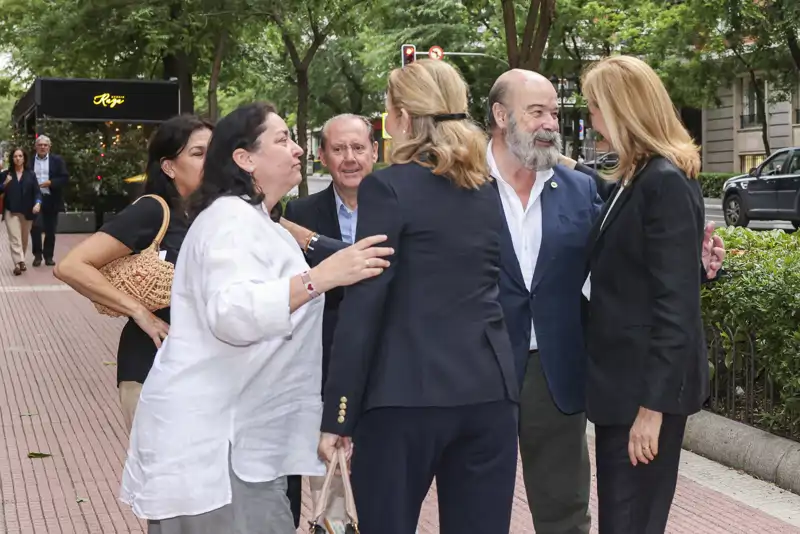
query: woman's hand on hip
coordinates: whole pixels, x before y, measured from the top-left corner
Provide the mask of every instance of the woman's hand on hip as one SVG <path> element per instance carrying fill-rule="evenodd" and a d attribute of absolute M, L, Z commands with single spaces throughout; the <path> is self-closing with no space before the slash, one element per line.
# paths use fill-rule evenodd
<path fill-rule="evenodd" d="M 636 418 L 630 431 L 629 438 L 628 451 L 630 460 L 633 466 L 637 466 L 640 462 L 646 464 L 654 460 L 658 453 L 658 449 L 659 437 L 663 418 L 662 413 L 640 407 Z"/>
<path fill-rule="evenodd" d="M 161 347 L 162 341 L 168 334 L 169 324 L 159 318 L 142 306 L 135 313 L 130 316 L 136 323 L 154 342 L 157 348 Z"/>
<path fill-rule="evenodd" d="M 364 238 L 347 248 L 337 252 L 322 262 L 318 266 L 311 270 L 311 277 L 318 291 L 323 292 L 336 287 L 348 286 L 380 274 L 389 266 L 389 261 L 383 258 L 394 254 L 394 249 L 387 247 L 380 247 L 374 246 L 388 239 L 385 235 L 377 235 Z"/>

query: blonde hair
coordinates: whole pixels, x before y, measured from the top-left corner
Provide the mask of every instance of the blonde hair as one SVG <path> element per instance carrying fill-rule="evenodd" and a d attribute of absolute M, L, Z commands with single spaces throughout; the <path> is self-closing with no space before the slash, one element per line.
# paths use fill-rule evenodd
<path fill-rule="evenodd" d="M 443 61 L 421 60 L 391 72 L 388 83 L 388 95 L 392 108 L 387 112 L 396 114 L 405 109 L 411 120 L 411 130 L 407 138 L 393 143 L 392 163 L 415 162 L 432 169 L 435 174 L 445 176 L 459 187 L 476 189 L 488 181 L 489 172 L 486 158 L 487 136 L 470 118 L 435 122 L 434 115 L 467 113 L 468 107 L 467 86 L 459 73 L 451 66 Z"/>
<path fill-rule="evenodd" d="M 639 164 L 656 155 L 666 158 L 686 174 L 688 178 L 696 179 L 700 169 L 699 149 L 682 123 L 663 83 L 653 69 L 643 61 L 629 56 L 616 56 L 603 59 L 590 67 L 583 76 L 582 85 L 583 93 L 591 105 L 597 107 L 602 114 L 610 143 L 619 156 L 619 164 L 611 173 L 610 178 L 628 180 L 632 179 Z"/>

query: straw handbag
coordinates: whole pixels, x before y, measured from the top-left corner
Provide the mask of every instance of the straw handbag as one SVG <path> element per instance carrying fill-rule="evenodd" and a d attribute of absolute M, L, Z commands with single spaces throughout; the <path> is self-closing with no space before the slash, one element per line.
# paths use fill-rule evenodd
<path fill-rule="evenodd" d="M 170 295 L 174 272 L 174 265 L 168 261 L 162 260 L 159 256 L 159 247 L 168 227 L 170 220 L 170 211 L 166 203 L 159 195 L 145 195 L 134 201 L 134 204 L 143 198 L 149 197 L 159 201 L 163 210 L 163 218 L 161 226 L 154 240 L 149 247 L 137 254 L 133 254 L 114 260 L 98 270 L 115 288 L 132 297 L 141 303 L 151 312 L 168 307 L 170 303 Z M 95 303 L 96 309 L 102 314 L 114 317 L 119 317 L 123 315 L 101 304 Z"/>
<path fill-rule="evenodd" d="M 314 514 L 310 524 L 309 534 L 359 534 L 358 519 L 344 449 L 339 448 L 335 457 L 329 466 L 321 490 L 315 491 L 313 478 L 312 482 L 312 496 L 314 503 Z M 337 466 L 340 473 L 340 478 L 334 482 L 337 472 Z M 314 477 L 318 480 L 321 477 Z"/>

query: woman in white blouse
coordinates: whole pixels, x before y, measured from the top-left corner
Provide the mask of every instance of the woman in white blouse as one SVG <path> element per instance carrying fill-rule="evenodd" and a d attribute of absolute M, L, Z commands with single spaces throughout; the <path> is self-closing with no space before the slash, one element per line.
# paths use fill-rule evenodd
<path fill-rule="evenodd" d="M 321 415 L 321 329 L 324 291 L 379 275 L 389 263 L 382 258 L 392 253 L 391 249 L 372 246 L 386 239 L 382 235 L 366 238 L 310 269 L 292 237 L 269 217 L 279 200 L 299 183 L 302 149 L 291 140 L 287 126 L 270 104 L 256 103 L 239 108 L 218 123 L 209 146 L 204 168 L 204 180 L 194 204 L 192 224 L 179 254 L 172 291 L 172 325 L 141 394 L 122 482 L 122 500 L 131 505 L 136 515 L 149 520 L 148 534 L 291 534 L 295 530 L 286 493 L 286 475 L 323 475 L 325 470 L 316 453 Z"/>

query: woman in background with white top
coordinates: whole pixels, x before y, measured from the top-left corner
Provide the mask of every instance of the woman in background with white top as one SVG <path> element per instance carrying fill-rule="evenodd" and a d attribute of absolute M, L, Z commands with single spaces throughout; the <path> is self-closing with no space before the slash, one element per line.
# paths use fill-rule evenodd
<path fill-rule="evenodd" d="M 241 107 L 218 122 L 207 152 L 203 183 L 196 196 L 192 214 L 194 220 L 181 249 L 172 286 L 172 325 L 143 389 L 132 432 L 129 453 L 123 477 L 122 498 L 138 516 L 149 520 L 148 534 L 289 534 L 295 531 L 286 491 L 286 475 L 323 475 L 325 470 L 316 453 L 321 415 L 321 331 L 324 291 L 379 275 L 388 264 L 382 257 L 391 254 L 391 249 L 370 247 L 386 238 L 379 236 L 364 239 L 310 269 L 292 237 L 270 218 L 270 211 L 299 181 L 302 149 L 290 139 L 288 128 L 270 104 L 257 103 Z"/>

